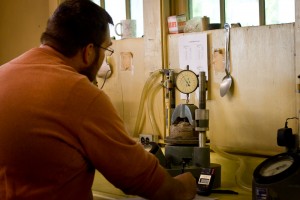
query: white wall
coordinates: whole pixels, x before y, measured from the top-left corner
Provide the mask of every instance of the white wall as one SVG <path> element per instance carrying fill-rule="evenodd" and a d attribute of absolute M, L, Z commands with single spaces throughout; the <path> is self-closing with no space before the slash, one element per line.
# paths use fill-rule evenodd
<path fill-rule="evenodd" d="M 220 95 L 220 84 L 226 72 L 216 69 L 213 63 L 214 60 L 213 53 L 215 49 L 225 49 L 225 32 L 223 29 L 206 32 L 208 36 L 209 78 L 209 82 L 207 107 L 210 113 L 210 129 L 208 133 L 212 143 L 220 147 L 229 151 L 248 153 L 255 153 L 268 155 L 277 153 L 286 150 L 277 146 L 277 129 L 284 127 L 285 119 L 297 116 L 296 107 L 297 107 L 296 100 L 297 94 L 295 89 L 296 83 L 295 75 L 294 46 L 294 23 L 268 26 L 236 28 L 232 28 L 230 33 L 231 73 L 234 82 L 230 92 L 222 98 Z M 169 35 L 169 44 L 170 66 L 179 66 L 177 40 L 180 35 Z M 289 120 L 289 125 L 297 134 L 296 120 Z M 183 102 L 178 101 L 177 104 Z"/>

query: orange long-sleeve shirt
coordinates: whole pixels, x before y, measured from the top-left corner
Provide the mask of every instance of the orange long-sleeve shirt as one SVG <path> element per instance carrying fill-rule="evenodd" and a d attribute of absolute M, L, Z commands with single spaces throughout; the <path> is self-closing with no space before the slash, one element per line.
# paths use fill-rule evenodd
<path fill-rule="evenodd" d="M 93 181 L 95 169 L 102 173 L 110 182 L 127 193 L 145 196 L 149 196 L 157 190 L 163 181 L 165 171 L 161 167 L 155 157 L 143 149 L 141 145 L 132 140 L 126 132 L 122 121 L 105 93 L 90 83 L 86 77 L 78 73 L 71 67 L 65 64 L 60 54 L 56 51 L 42 48 L 34 48 L 6 64 L 0 67 L 0 200 L 21 199 L 39 200 L 43 199 L 64 200 L 72 199 L 84 200 L 88 199 Z"/>

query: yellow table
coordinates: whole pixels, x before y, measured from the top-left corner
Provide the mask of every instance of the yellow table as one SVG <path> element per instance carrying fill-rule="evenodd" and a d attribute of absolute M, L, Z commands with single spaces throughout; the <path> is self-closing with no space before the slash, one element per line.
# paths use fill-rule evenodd
<path fill-rule="evenodd" d="M 230 194 L 216 194 L 212 193 L 209 197 L 212 198 L 216 198 L 222 200 L 251 200 L 252 196 L 251 189 L 253 172 L 257 165 L 258 165 L 267 158 L 248 156 L 242 156 L 232 155 L 237 157 L 243 161 L 243 166 L 241 169 L 241 163 L 237 162 L 237 160 L 230 157 L 225 157 L 216 153 L 211 153 L 211 162 L 221 164 L 221 188 L 215 188 L 217 189 L 232 190 L 239 193 L 238 195 Z M 129 198 L 135 198 L 134 196 L 126 195 L 120 190 L 116 188 L 110 183 L 98 172 L 96 172 L 95 178 L 93 186 L 94 200 L 109 200 Z M 242 188 L 247 186 L 247 189 Z M 242 182 L 235 181 L 237 180 Z"/>

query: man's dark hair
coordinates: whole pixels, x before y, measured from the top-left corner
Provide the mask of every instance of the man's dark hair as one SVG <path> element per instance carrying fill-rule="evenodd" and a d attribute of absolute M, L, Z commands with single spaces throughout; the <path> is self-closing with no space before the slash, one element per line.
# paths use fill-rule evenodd
<path fill-rule="evenodd" d="M 67 0 L 62 3 L 58 7 L 48 21 L 46 31 L 42 34 L 41 39 L 41 44 L 46 44 L 52 47 L 67 57 L 71 57 L 75 55 L 78 51 L 80 49 L 84 47 L 90 43 L 92 43 L 98 46 L 104 42 L 106 34 L 107 29 L 109 24 L 113 24 L 113 21 L 110 15 L 102 8 L 93 2 L 89 0 Z"/>

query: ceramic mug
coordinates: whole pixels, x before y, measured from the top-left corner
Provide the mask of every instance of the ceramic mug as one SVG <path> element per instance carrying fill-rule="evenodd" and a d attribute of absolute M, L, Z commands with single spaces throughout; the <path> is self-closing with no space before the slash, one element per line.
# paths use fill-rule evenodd
<path fill-rule="evenodd" d="M 121 20 L 121 22 L 116 24 L 115 27 L 115 33 L 123 39 L 130 38 L 135 38 L 136 36 L 136 20 L 126 19 L 128 20 Z M 118 30 L 119 25 L 120 26 L 120 27 L 121 32 L 119 34 Z"/>

